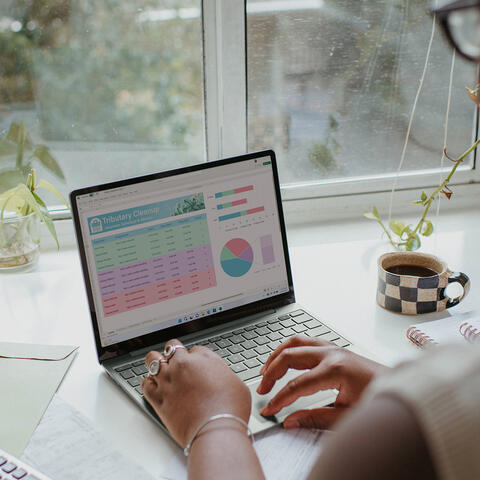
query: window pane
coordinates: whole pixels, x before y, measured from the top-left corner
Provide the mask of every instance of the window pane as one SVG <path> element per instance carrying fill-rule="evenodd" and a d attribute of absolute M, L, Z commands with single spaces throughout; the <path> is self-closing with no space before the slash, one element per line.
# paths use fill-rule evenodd
<path fill-rule="evenodd" d="M 12 123 L 25 123 L 33 144 L 48 144 L 64 175 L 63 191 L 82 185 L 107 181 L 203 161 L 204 154 L 202 84 L 201 0 L 34 0 L 2 0 L 0 7 L 0 131 L 7 132 Z M 12 154 L 0 156 L 0 191 L 19 176 L 15 174 L 16 157 Z M 31 163 L 40 170 L 39 175 L 59 185 L 62 181 L 38 159 Z M 25 156 L 21 167 L 29 164 L 30 151 Z"/>
<path fill-rule="evenodd" d="M 287 183 L 380 174 L 395 172 L 399 163 L 411 110 L 423 69 L 433 21 L 428 13 L 429 0 L 298 0 L 294 2 L 279 0 L 247 0 L 248 142 L 250 150 L 273 147 L 278 153 L 282 183 Z M 434 168 L 440 166 L 452 51 L 437 28 L 424 86 L 418 105 L 403 170 L 412 170 Z M 474 108 L 465 91 L 465 86 L 473 87 L 475 83 L 474 67 L 457 57 L 449 129 L 448 150 L 453 155 L 458 155 L 471 145 L 474 122 Z"/>

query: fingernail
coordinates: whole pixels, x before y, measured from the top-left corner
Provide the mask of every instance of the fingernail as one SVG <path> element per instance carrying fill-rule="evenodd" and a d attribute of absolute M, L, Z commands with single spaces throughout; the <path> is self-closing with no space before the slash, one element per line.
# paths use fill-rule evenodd
<path fill-rule="evenodd" d="M 299 428 L 300 426 L 298 421 L 293 419 L 287 419 L 283 422 L 283 426 L 286 430 L 287 429 Z"/>
<path fill-rule="evenodd" d="M 266 380 L 267 379 L 262 379 L 261 383 L 259 384 L 257 392 L 260 394 L 264 394 L 268 392 L 272 389 L 273 386 L 270 381 Z"/>
<path fill-rule="evenodd" d="M 271 416 L 274 412 L 275 414 L 275 409 L 271 401 L 261 410 L 261 414 L 265 416 Z"/>

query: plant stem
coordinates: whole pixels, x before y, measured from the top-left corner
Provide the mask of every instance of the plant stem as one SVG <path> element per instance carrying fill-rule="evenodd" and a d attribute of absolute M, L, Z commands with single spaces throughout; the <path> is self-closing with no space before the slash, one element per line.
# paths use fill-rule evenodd
<path fill-rule="evenodd" d="M 394 247 L 397 245 L 392 238 L 388 230 L 383 223 L 380 218 L 378 218 L 376 219 L 379 224 L 386 234 L 390 242 Z"/>
<path fill-rule="evenodd" d="M 465 152 L 455 161 L 455 163 L 450 172 L 442 183 L 439 185 L 425 202 L 424 204 L 425 208 L 424 212 L 421 218 L 415 228 L 412 232 L 408 237 L 409 239 L 414 237 L 418 232 L 425 220 L 429 210 L 433 201 L 436 197 L 448 184 L 459 165 L 463 162 L 464 158 L 468 156 L 480 143 L 480 138 Z"/>

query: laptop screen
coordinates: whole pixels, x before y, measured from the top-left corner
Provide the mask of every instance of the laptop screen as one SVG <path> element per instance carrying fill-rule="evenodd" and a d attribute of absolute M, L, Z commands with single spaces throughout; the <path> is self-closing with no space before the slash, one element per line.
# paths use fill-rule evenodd
<path fill-rule="evenodd" d="M 278 206 L 276 185 L 271 156 L 264 152 L 262 156 L 245 156 L 242 161 L 217 162 L 200 169 L 191 168 L 172 175 L 149 176 L 72 193 L 78 234 L 81 238 L 82 258 L 90 289 L 89 296 L 94 305 L 99 341 L 103 348 L 154 332 L 207 317 L 221 316 L 229 310 L 290 292 L 289 269 L 282 229 L 283 222 Z"/>

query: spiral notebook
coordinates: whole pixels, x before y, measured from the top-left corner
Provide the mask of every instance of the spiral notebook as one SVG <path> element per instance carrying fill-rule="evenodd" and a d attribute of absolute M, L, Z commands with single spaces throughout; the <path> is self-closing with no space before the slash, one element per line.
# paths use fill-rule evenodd
<path fill-rule="evenodd" d="M 416 345 L 420 347 L 426 347 L 451 343 L 459 343 L 467 341 L 474 343 L 478 342 L 480 345 L 480 314 L 477 312 L 469 312 L 462 314 L 454 315 L 450 317 L 441 319 L 412 325 L 407 329 L 406 334 L 407 338 Z"/>

